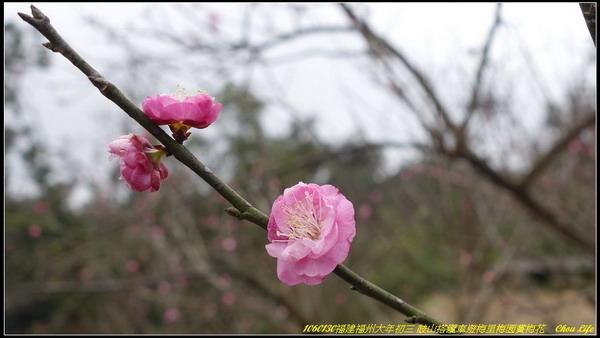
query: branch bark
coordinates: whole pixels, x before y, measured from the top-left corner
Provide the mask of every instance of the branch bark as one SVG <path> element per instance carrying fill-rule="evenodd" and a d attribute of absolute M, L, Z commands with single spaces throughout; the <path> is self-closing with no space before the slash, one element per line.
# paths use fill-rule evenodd
<path fill-rule="evenodd" d="M 596 46 L 596 19 L 597 3 L 580 3 L 579 5 L 591 37 L 595 46 Z"/>
<path fill-rule="evenodd" d="M 17 13 L 21 18 L 35 28 L 50 41 L 43 45 L 55 52 L 60 53 L 85 74 L 103 95 L 120 107 L 123 111 L 135 120 L 159 140 L 174 157 L 189 168 L 206 182 L 229 202 L 236 209 L 228 209 L 228 213 L 249 221 L 266 230 L 269 217 L 257 209 L 225 183 L 200 161 L 185 147 L 174 140 L 155 124 L 133 103 L 113 84 L 106 80 L 79 55 L 73 50 L 51 25 L 49 18 L 32 4 L 31 9 L 33 17 L 23 13 Z M 363 294 L 375 299 L 409 317 L 408 322 L 426 325 L 433 329 L 442 324 L 422 311 L 412 306 L 366 280 L 340 263 L 334 271 L 337 275 Z"/>

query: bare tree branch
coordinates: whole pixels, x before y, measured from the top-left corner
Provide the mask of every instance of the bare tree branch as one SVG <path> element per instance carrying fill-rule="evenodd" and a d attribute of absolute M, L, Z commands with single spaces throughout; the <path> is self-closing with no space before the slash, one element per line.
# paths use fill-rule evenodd
<path fill-rule="evenodd" d="M 579 233 L 572 225 L 561 222 L 555 214 L 532 197 L 528 190 L 523 189 L 521 185 L 517 184 L 506 179 L 492 168 L 483 160 L 473 153 L 463 149 L 453 155 L 464 159 L 474 167 L 478 171 L 496 185 L 508 191 L 524 206 L 534 215 L 544 222 L 548 227 L 580 247 L 589 253 L 595 253 L 595 244 L 594 237 L 586 236 Z"/>
<path fill-rule="evenodd" d="M 460 127 L 461 131 L 465 130 L 469 122 L 479 105 L 482 81 L 484 72 L 488 63 L 490 50 L 495 38 L 497 30 L 501 22 L 501 14 L 502 4 L 498 2 L 496 9 L 494 22 L 493 22 L 484 45 L 480 62 L 477 70 L 471 98 L 467 107 L 467 114 Z"/>
<path fill-rule="evenodd" d="M 523 206 L 532 214 L 540 219 L 551 229 L 589 253 L 595 252 L 595 242 L 593 238 L 578 233 L 572 225 L 561 222 L 553 212 L 533 198 L 525 186 L 509 180 L 495 170 L 484 160 L 471 151 L 463 128 L 457 128 L 450 118 L 449 111 L 445 107 L 423 74 L 411 64 L 403 53 L 375 34 L 365 22 L 359 19 L 348 5 L 340 4 L 345 13 L 370 46 L 374 56 L 380 59 L 384 59 L 387 53 L 395 56 L 414 76 L 427 95 L 429 99 L 436 108 L 437 115 L 445 122 L 445 127 L 434 128 L 428 127 L 426 128 L 430 135 L 434 146 L 439 152 L 450 158 L 463 158 L 484 177 L 497 186 L 510 192 L 516 199 Z M 490 46 L 500 21 L 500 8 L 498 7 L 496 13 L 496 20 L 487 39 Z M 481 77 L 487 61 L 490 47 L 488 46 L 480 63 L 478 77 Z M 474 89 L 474 103 L 477 99 L 479 90 L 477 85 Z M 450 136 L 454 144 L 453 147 L 447 144 L 448 139 L 443 136 Z M 567 135 L 563 141 L 567 143 L 573 136 Z M 557 147 L 556 153 L 563 149 L 564 143 Z M 550 153 L 547 159 L 548 163 L 555 155 Z M 546 165 L 544 161 L 537 171 L 541 171 Z"/>
<path fill-rule="evenodd" d="M 437 113 L 442 119 L 448 128 L 453 131 L 457 128 L 451 119 L 448 111 L 442 103 L 433 87 L 423 73 L 414 66 L 408 59 L 403 52 L 389 44 L 386 40 L 376 35 L 367 23 L 357 17 L 352 9 L 346 3 L 340 3 L 340 5 L 357 30 L 361 33 L 369 45 L 374 54 L 380 58 L 384 58 L 386 54 L 390 54 L 398 58 L 411 74 L 414 76 L 434 105 Z"/>
<path fill-rule="evenodd" d="M 597 3 L 580 3 L 579 5 L 581 9 L 583 16 L 589 31 L 594 44 L 596 47 L 596 29 L 597 25 L 596 20 Z"/>
<path fill-rule="evenodd" d="M 575 138 L 585 129 L 595 125 L 596 118 L 595 113 L 591 113 L 570 129 L 563 137 L 556 141 L 553 147 L 552 147 L 534 163 L 530 171 L 520 183 L 522 189 L 523 189 L 531 185 L 552 162 L 554 158 L 560 154 L 568 145 Z"/>

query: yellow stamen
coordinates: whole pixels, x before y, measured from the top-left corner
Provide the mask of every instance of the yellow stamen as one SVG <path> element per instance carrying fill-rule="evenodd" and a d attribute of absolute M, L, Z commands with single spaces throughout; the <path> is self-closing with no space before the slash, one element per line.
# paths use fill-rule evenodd
<path fill-rule="evenodd" d="M 294 205 L 292 206 L 286 204 L 283 206 L 283 210 L 287 217 L 287 220 L 285 225 L 288 229 L 288 232 L 277 231 L 277 236 L 287 237 L 287 240 L 277 240 L 274 242 L 287 242 L 293 240 L 298 240 L 304 238 L 308 238 L 312 240 L 316 240 L 319 238 L 321 228 L 319 222 L 320 218 L 321 202 L 319 198 L 319 213 L 318 217 L 313 203 L 314 195 L 309 195 L 309 193 L 305 191 L 305 203 L 301 203 L 296 200 Z"/>

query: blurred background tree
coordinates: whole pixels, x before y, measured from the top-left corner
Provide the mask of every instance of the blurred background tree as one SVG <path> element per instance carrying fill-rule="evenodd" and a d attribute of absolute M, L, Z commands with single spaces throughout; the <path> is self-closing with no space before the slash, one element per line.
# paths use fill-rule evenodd
<path fill-rule="evenodd" d="M 199 86 L 210 86 L 224 112 L 210 130 L 194 133 L 187 145 L 205 163 L 264 212 L 284 189 L 300 181 L 334 184 L 355 204 L 358 231 L 347 264 L 365 277 L 448 323 L 491 323 L 546 324 L 549 331 L 559 324 L 574 326 L 595 322 L 595 259 L 548 223 L 571 224 L 577 234 L 595 234 L 595 129 L 592 122 L 577 129 L 578 123 L 595 115 L 595 83 L 587 80 L 588 69 L 584 67 L 562 100 L 553 97 L 529 98 L 547 107 L 545 122 L 535 133 L 525 135 L 522 108 L 515 104 L 519 89 L 510 92 L 511 77 L 502 78 L 502 59 L 488 55 L 496 34 L 510 34 L 511 30 L 496 19 L 476 62 L 463 65 L 478 79 L 475 86 L 464 85 L 472 100 L 457 98 L 448 106 L 463 113 L 449 118 L 469 122 L 460 135 L 435 112 L 435 97 L 412 92 L 414 87 L 427 91 L 398 55 L 372 44 L 379 38 L 368 32 L 365 11 L 345 11 L 356 19 L 335 26 L 306 24 L 314 8 L 307 5 L 244 5 L 241 36 L 231 35 L 221 23 L 221 14 L 192 4 L 167 6 L 193 27 L 185 36 L 163 24 L 135 27 L 128 35 L 90 17 L 88 22 L 126 52 L 122 63 L 113 65 L 107 75 L 128 79 L 123 86 L 136 103 L 172 76 Z M 118 172 L 115 164 L 108 183 L 82 182 L 91 192 L 89 201 L 77 209 L 66 202 L 78 180 L 52 180 L 55 169 L 48 158 L 59 156 L 69 162 L 69 152 L 54 152 L 29 126 L 32 112 L 22 111 L 20 102 L 28 99 L 19 79 L 27 69 L 49 67 L 48 51 L 38 47 L 42 37 L 11 23 L 5 23 L 5 129 L 6 155 L 21 163 L 19 173 L 30 178 L 35 194 L 5 194 L 6 329 L 7 333 L 299 333 L 305 324 L 402 324 L 403 316 L 349 289 L 343 281 L 330 276 L 318 287 L 284 285 L 275 278 L 275 260 L 265 253 L 265 233 L 222 212 L 229 205 L 176 161 L 166 162 L 171 174 L 157 194 L 130 193 L 117 178 Z M 324 36 L 317 46 L 341 34 L 354 34 L 364 49 L 322 52 L 308 47 L 295 52 L 300 60 L 314 54 L 336 59 L 362 69 L 372 81 L 360 86 L 373 86 L 397 102 L 382 112 L 368 111 L 372 118 L 391 124 L 390 115 L 418 114 L 424 134 L 407 142 L 372 140 L 360 129 L 347 138 L 334 140 L 322 136 L 316 119 L 301 113 L 275 87 L 270 97 L 253 85 L 253 72 L 267 72 L 273 65 L 267 50 L 305 36 Z M 254 30 L 261 39 L 249 37 L 251 27 L 273 13 L 286 14 L 294 24 L 280 31 L 259 26 Z M 289 116 L 289 123 L 276 134 L 266 131 L 265 114 L 271 108 Z M 186 57 L 170 58 L 145 50 L 143 36 L 149 37 Z M 399 166 L 391 167 L 385 159 L 395 150 L 414 154 Z M 543 161 L 543 165 L 520 191 L 515 186 Z M 552 211 L 551 220 L 538 217 L 535 206 Z M 459 135 L 464 136 L 471 152 L 459 153 Z M 439 89 L 443 82 L 431 75 L 432 89 Z M 148 7 L 150 24 L 159 7 Z M 292 53 L 276 62 L 294 62 Z M 349 111 L 343 119 L 361 120 Z M 16 168 L 6 165 L 6 178 Z M 156 68 L 172 70 L 166 75 Z"/>

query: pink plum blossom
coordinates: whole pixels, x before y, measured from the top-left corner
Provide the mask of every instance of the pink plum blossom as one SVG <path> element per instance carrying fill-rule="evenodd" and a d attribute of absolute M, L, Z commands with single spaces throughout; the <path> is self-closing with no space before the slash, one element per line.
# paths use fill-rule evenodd
<path fill-rule="evenodd" d="M 139 261 L 135 259 L 131 259 L 126 262 L 126 270 L 131 273 L 134 273 L 138 271 L 139 269 Z"/>
<path fill-rule="evenodd" d="M 237 246 L 237 242 L 234 238 L 228 237 L 221 241 L 221 247 L 226 251 L 231 252 L 235 250 Z"/>
<path fill-rule="evenodd" d="M 177 321 L 180 317 L 180 313 L 178 309 L 173 307 L 169 307 L 164 311 L 163 316 L 163 320 L 167 323 L 172 323 Z"/>
<path fill-rule="evenodd" d="M 164 280 L 159 283 L 158 288 L 159 293 L 163 294 L 167 294 L 171 292 L 172 290 L 171 282 L 170 284 L 169 282 Z"/>
<path fill-rule="evenodd" d="M 131 190 L 140 192 L 148 190 L 152 192 L 159 190 L 161 181 L 167 178 L 168 172 L 165 166 L 160 162 L 160 158 L 167 153 L 163 150 L 157 149 L 150 144 L 148 140 L 143 137 L 132 134 L 119 137 L 108 145 L 112 160 L 115 156 L 120 156 L 120 171 L 121 175 L 120 179 L 124 179 L 127 185 Z"/>
<path fill-rule="evenodd" d="M 276 199 L 273 204 L 267 229 L 270 243 L 266 247 L 268 254 L 277 259 L 277 275 L 280 280 L 289 285 L 304 283 L 310 285 L 317 285 L 342 262 L 346 259 L 353 239 L 356 234 L 353 204 L 342 195 L 336 187 L 329 185 L 306 184 L 301 182 L 295 186 L 285 189 L 284 193 Z"/>
<path fill-rule="evenodd" d="M 39 225 L 35 225 L 34 223 L 34 225 L 30 225 L 27 230 L 28 234 L 31 238 L 35 239 L 41 236 L 42 232 L 43 232 L 41 227 Z"/>
<path fill-rule="evenodd" d="M 178 124 L 201 129 L 207 127 L 217 119 L 222 108 L 222 104 L 215 104 L 212 97 L 204 93 L 200 93 L 194 96 L 179 93 L 175 95 L 157 95 L 153 97 L 148 96 L 142 104 L 142 107 L 145 114 L 158 125 Z"/>
<path fill-rule="evenodd" d="M 224 293 L 221 299 L 222 303 L 227 306 L 231 306 L 235 303 L 236 299 L 235 295 L 234 294 L 230 292 L 225 292 L 227 293 Z"/>

